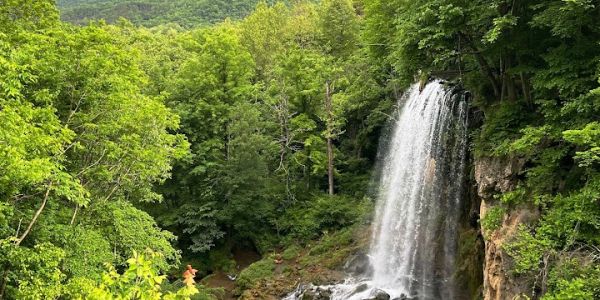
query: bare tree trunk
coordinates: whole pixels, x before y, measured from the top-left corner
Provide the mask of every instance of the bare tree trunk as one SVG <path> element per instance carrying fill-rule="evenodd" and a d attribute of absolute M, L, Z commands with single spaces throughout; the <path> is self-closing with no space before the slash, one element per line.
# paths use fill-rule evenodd
<path fill-rule="evenodd" d="M 291 186 L 291 181 L 289 168 L 287 160 L 288 152 L 292 152 L 291 146 L 292 140 L 292 135 L 289 126 L 289 121 L 291 117 L 289 110 L 288 97 L 282 89 L 282 95 L 278 104 L 273 107 L 279 121 L 280 133 L 279 143 L 280 149 L 279 165 L 276 171 L 283 170 L 285 177 L 286 199 L 288 204 L 296 200 L 295 199 Z"/>
<path fill-rule="evenodd" d="M 507 84 L 507 94 L 509 101 L 514 102 L 518 101 L 517 100 L 517 96 L 516 85 L 513 77 L 509 75 L 506 76 L 508 77 Z"/>
<path fill-rule="evenodd" d="M 325 101 L 327 114 L 327 145 L 328 167 L 328 187 L 329 195 L 334 195 L 334 181 L 333 151 L 332 139 L 333 131 L 333 121 L 332 104 L 330 84 L 329 80 L 326 84 L 326 97 Z"/>
<path fill-rule="evenodd" d="M 333 167 L 333 155 L 332 142 L 330 136 L 327 140 L 328 163 L 328 177 L 329 193 L 330 195 L 334 195 L 334 188 Z"/>
<path fill-rule="evenodd" d="M 70 225 L 73 225 L 75 221 L 79 208 L 80 207 L 79 204 L 76 204 L 72 217 L 70 223 Z"/>

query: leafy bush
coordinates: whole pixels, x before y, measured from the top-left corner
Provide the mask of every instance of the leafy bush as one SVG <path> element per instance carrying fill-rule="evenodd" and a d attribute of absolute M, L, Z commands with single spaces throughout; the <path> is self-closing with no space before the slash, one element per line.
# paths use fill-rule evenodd
<path fill-rule="evenodd" d="M 354 239 L 354 233 L 352 228 L 347 228 L 334 233 L 330 235 L 326 235 L 322 238 L 320 242 L 311 249 L 309 253 L 311 255 L 315 255 L 327 253 L 331 252 L 333 249 L 341 247 L 348 245 L 352 243 Z"/>
<path fill-rule="evenodd" d="M 367 199 L 359 200 L 344 196 L 333 196 L 324 195 L 315 197 L 309 201 L 300 204 L 288 210 L 282 218 L 280 222 L 281 226 L 288 234 L 288 240 L 298 240 L 307 241 L 329 231 L 343 228 L 359 222 L 369 211 L 371 204 Z"/>
<path fill-rule="evenodd" d="M 212 251 L 208 254 L 209 258 L 209 264 L 212 269 L 222 270 L 226 272 L 232 272 L 235 270 L 236 264 L 235 260 L 232 259 L 232 255 L 229 253 L 228 249 L 220 249 L 217 251 Z"/>
<path fill-rule="evenodd" d="M 503 206 L 495 206 L 488 210 L 485 214 L 481 220 L 481 224 L 487 239 L 491 233 L 499 228 L 502 224 L 506 210 Z"/>
<path fill-rule="evenodd" d="M 600 268 L 593 260 L 591 261 L 583 255 L 578 257 L 562 259 L 553 267 L 548 276 L 548 294 L 544 299 L 599 299 L 600 295 Z M 577 296 L 583 298 L 568 298 L 572 296 Z M 592 298 L 588 297 L 592 294 Z"/>
<path fill-rule="evenodd" d="M 326 234 L 313 246 L 309 250 L 306 256 L 302 257 L 300 262 L 303 266 L 320 265 L 331 268 L 337 267 L 345 261 L 351 253 L 356 250 L 354 242 L 356 242 L 355 237 L 356 228 L 353 226 L 335 232 Z"/>
<path fill-rule="evenodd" d="M 301 250 L 302 250 L 299 246 L 294 244 L 285 249 L 285 250 L 282 254 L 282 258 L 286 260 L 290 260 L 298 256 L 299 255 Z"/>
<path fill-rule="evenodd" d="M 549 241 L 535 236 L 536 235 L 530 233 L 526 227 L 522 225 L 519 228 L 511 241 L 503 245 L 503 249 L 514 259 L 514 265 L 512 269 L 516 274 L 523 274 L 537 269 L 542 261 L 542 258 L 548 249 L 549 245 Z"/>
<path fill-rule="evenodd" d="M 53 244 L 63 249 L 65 253 L 65 257 L 61 265 L 61 270 L 73 278 L 81 277 L 95 280 L 99 280 L 101 275 L 105 268 L 106 263 L 113 263 L 114 259 L 113 249 L 107 239 L 98 230 L 80 225 L 61 225 L 48 226 L 41 229 L 38 238 L 49 241 Z"/>
<path fill-rule="evenodd" d="M 188 248 L 193 252 L 205 252 L 213 247 L 216 239 L 223 237 L 224 233 L 220 229 L 217 224 L 215 216 L 217 212 L 213 207 L 213 203 L 207 203 L 202 205 L 192 204 L 185 204 L 177 210 L 177 215 L 175 223 L 184 228 L 182 233 L 189 235 L 191 240 L 191 244 Z"/>
<path fill-rule="evenodd" d="M 514 190 L 503 194 L 500 197 L 500 201 L 505 204 L 508 205 L 514 205 L 518 204 L 523 203 L 527 200 L 527 190 L 521 187 L 519 187 Z"/>
<path fill-rule="evenodd" d="M 502 155 L 506 154 L 510 151 L 510 147 L 513 141 L 521 135 L 520 129 L 523 125 L 531 121 L 531 117 L 528 113 L 528 110 L 523 102 L 501 102 L 486 108 L 486 118 L 485 123 L 481 129 L 479 136 L 476 136 L 474 152 L 476 156 L 491 155 Z"/>
<path fill-rule="evenodd" d="M 90 207 L 82 218 L 88 218 L 87 223 L 96 228 L 108 240 L 117 256 L 116 265 L 124 264 L 126 259 L 132 255 L 133 251 L 141 252 L 150 249 L 163 255 L 154 259 L 161 261 L 160 269 L 164 271 L 178 264 L 180 259 L 180 252 L 173 247 L 171 243 L 176 238 L 173 234 L 158 227 L 153 218 L 145 212 L 138 209 L 130 203 L 122 201 L 107 203 L 99 203 Z"/>
<path fill-rule="evenodd" d="M 127 261 L 128 268 L 120 275 L 114 267 L 109 266 L 109 270 L 102 275 L 103 280 L 100 285 L 91 290 L 85 291 L 83 296 L 87 299 L 185 299 L 189 299 L 194 295 L 198 294 L 199 292 L 194 283 L 195 270 L 191 270 L 184 272 L 184 280 L 185 286 L 180 289 L 175 293 L 163 293 L 161 285 L 166 278 L 166 275 L 159 275 L 160 255 L 153 252 L 147 252 L 147 254 L 138 254 L 134 252 L 133 257 Z"/>
<path fill-rule="evenodd" d="M 545 300 L 591 300 L 595 299 L 593 294 L 590 290 L 587 284 L 586 280 L 579 278 L 572 281 L 562 280 L 559 283 L 557 290 L 550 294 L 542 298 Z"/>
<path fill-rule="evenodd" d="M 65 257 L 65 252 L 62 248 L 57 247 L 50 243 L 41 243 L 34 246 L 32 248 L 19 246 L 15 246 L 12 240 L 4 239 L 0 241 L 0 261 L 5 268 L 10 271 L 7 279 L 9 280 L 7 292 L 8 298 L 23 299 L 55 299 L 62 295 L 62 282 L 66 276 L 61 271 L 60 267 Z M 14 288 L 10 285 L 16 283 Z"/>
<path fill-rule="evenodd" d="M 259 280 L 272 276 L 276 266 L 272 258 L 268 257 L 263 259 L 252 264 L 242 271 L 239 275 L 236 281 L 238 289 L 243 290 L 253 287 Z"/>

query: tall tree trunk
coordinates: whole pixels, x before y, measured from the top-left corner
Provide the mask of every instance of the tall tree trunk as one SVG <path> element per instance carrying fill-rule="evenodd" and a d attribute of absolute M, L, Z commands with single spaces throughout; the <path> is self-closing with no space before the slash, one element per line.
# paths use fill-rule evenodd
<path fill-rule="evenodd" d="M 468 35 L 460 31 L 459 34 L 466 43 L 468 47 L 472 50 L 475 57 L 482 71 L 487 77 L 491 84 L 496 97 L 500 96 L 501 93 L 497 79 L 493 71 L 488 62 L 485 58 L 481 53 L 472 40 Z"/>
<path fill-rule="evenodd" d="M 288 151 L 291 151 L 290 146 L 292 142 L 291 131 L 290 133 L 289 122 L 291 116 L 289 110 L 288 97 L 282 89 L 282 95 L 279 102 L 274 107 L 279 123 L 280 133 L 279 143 L 280 149 L 279 165 L 276 171 L 283 171 L 285 177 L 286 199 L 286 205 L 294 201 L 294 196 L 292 191 L 290 173 L 287 160 Z"/>
<path fill-rule="evenodd" d="M 522 71 L 520 74 L 520 75 L 523 93 L 523 95 L 529 108 L 530 108 L 534 105 L 533 104 L 531 97 L 531 94 L 529 86 L 529 82 L 528 80 L 523 73 Z"/>
<path fill-rule="evenodd" d="M 515 81 L 513 77 L 509 75 L 507 75 L 508 79 L 507 84 L 508 94 L 507 94 L 509 101 L 514 102 L 518 101 L 517 100 L 517 93 Z"/>
<path fill-rule="evenodd" d="M 333 122 L 332 103 L 331 88 L 329 80 L 326 84 L 326 95 L 325 102 L 327 114 L 327 131 L 326 135 L 327 141 L 328 170 L 328 189 L 329 195 L 334 195 L 334 181 L 333 151 L 332 139 L 333 133 Z"/>

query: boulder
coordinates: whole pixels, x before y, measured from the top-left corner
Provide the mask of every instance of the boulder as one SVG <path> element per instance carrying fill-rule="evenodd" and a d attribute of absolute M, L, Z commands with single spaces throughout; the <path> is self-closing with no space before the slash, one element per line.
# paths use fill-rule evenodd
<path fill-rule="evenodd" d="M 351 293 L 354 294 L 360 293 L 368 289 L 368 285 L 365 283 L 363 283 L 361 284 L 355 288 L 355 290 Z"/>
<path fill-rule="evenodd" d="M 357 277 L 370 275 L 372 272 L 372 267 L 368 255 L 364 253 L 357 253 L 349 258 L 344 266 L 344 271 Z"/>
<path fill-rule="evenodd" d="M 381 290 L 378 290 L 375 296 L 374 300 L 390 300 L 390 295 L 387 293 Z"/>
<path fill-rule="evenodd" d="M 374 296 L 364 299 L 365 300 L 390 300 L 390 298 L 391 298 L 389 294 L 382 290 L 376 290 L 371 294 Z"/>

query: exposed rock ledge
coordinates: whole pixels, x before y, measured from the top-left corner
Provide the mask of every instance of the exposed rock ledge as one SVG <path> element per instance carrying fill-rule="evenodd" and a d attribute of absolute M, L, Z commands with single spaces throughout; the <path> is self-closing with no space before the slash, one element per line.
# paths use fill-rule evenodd
<path fill-rule="evenodd" d="M 492 199 L 493 195 L 499 193 L 503 193 L 513 190 L 516 184 L 516 176 L 523 166 L 524 162 L 522 159 L 514 158 L 508 158 L 494 157 L 490 158 L 485 157 L 476 159 L 475 164 L 475 178 L 478 185 L 478 195 L 483 199 Z"/>
<path fill-rule="evenodd" d="M 503 243 L 513 235 L 521 224 L 531 222 L 538 218 L 537 209 L 529 207 L 518 207 L 509 211 L 505 216 L 501 227 L 493 232 L 485 232 L 486 239 L 485 244 L 485 256 L 483 292 L 484 300 L 511 300 L 521 295 L 531 294 L 530 287 L 525 284 L 526 281 L 515 277 L 510 273 L 511 259 L 504 251 L 502 247 Z M 523 167 L 524 161 L 518 158 L 499 158 L 478 158 L 475 162 L 475 179 L 478 185 L 478 195 L 481 199 L 480 214 L 483 219 L 487 211 L 495 206 L 499 205 L 498 200 L 494 199 L 494 195 L 511 191 L 517 185 L 517 175 Z"/>

